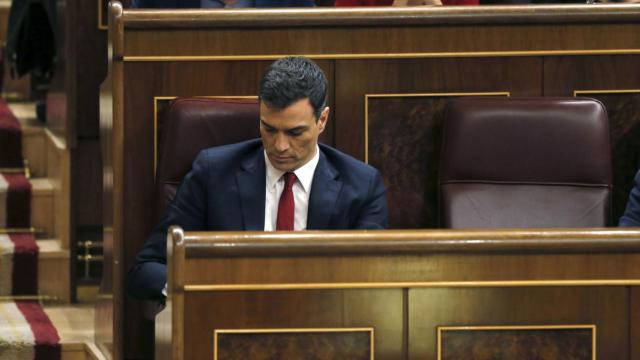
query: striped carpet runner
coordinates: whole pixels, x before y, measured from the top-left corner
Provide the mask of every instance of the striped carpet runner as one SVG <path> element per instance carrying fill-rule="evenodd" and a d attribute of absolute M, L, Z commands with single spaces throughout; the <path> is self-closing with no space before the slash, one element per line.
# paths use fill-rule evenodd
<path fill-rule="evenodd" d="M 15 234 L 0 234 L 0 296 L 19 295 L 34 295 L 38 293 L 38 246 L 32 234 L 28 233 L 17 233 Z"/>
<path fill-rule="evenodd" d="M 27 295 L 38 295 L 38 246 L 32 232 L 16 232 L 22 229 L 29 229 L 31 225 L 31 183 L 19 169 L 23 167 L 21 126 L 4 100 L 0 99 L 0 298 L 9 299 Z M 57 331 L 39 303 L 35 301 L 0 301 L 0 359 L 16 359 L 57 360 L 61 359 L 61 348 Z"/>
<path fill-rule="evenodd" d="M 0 168 L 20 168 L 23 166 L 22 147 L 22 133 L 20 124 L 18 120 L 11 111 L 5 100 L 0 99 Z"/>
<path fill-rule="evenodd" d="M 23 301 L 19 302 L 0 302 L 0 359 L 31 360 L 57 360 L 61 358 L 61 349 L 58 333 L 41 306 L 36 302 Z"/>
<path fill-rule="evenodd" d="M 31 184 L 27 178 L 21 173 L 2 173 L 0 169 L 0 228 L 21 228 L 25 229 L 30 227 L 31 211 Z"/>

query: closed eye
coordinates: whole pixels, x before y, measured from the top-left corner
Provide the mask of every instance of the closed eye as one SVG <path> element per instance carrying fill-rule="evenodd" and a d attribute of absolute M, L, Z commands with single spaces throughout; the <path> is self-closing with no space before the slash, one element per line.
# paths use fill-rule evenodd
<path fill-rule="evenodd" d="M 293 136 L 296 137 L 302 135 L 302 133 L 305 131 L 301 129 L 295 129 L 287 131 L 287 133 L 289 136 Z"/>
<path fill-rule="evenodd" d="M 302 135 L 308 128 L 307 126 L 300 126 L 288 130 L 286 131 L 287 135 L 295 137 Z"/>
<path fill-rule="evenodd" d="M 273 127 L 267 124 L 263 121 L 261 121 L 261 124 L 262 126 L 265 130 L 266 131 L 270 133 L 275 133 L 276 131 L 277 130 Z"/>

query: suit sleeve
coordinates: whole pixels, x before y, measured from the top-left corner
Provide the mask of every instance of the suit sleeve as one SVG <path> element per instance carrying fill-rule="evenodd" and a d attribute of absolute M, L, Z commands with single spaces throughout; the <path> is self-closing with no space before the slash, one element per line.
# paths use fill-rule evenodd
<path fill-rule="evenodd" d="M 376 170 L 371 180 L 367 197 L 355 227 L 357 229 L 384 229 L 388 227 L 388 214 L 386 194 L 386 190 L 380 173 Z"/>
<path fill-rule="evenodd" d="M 205 229 L 206 225 L 207 175 L 207 162 L 205 156 L 201 153 L 194 162 L 192 169 L 185 177 L 179 188 L 173 201 L 169 204 L 165 215 L 147 240 L 138 255 L 134 265 L 127 274 L 127 291 L 133 297 L 141 299 L 163 299 L 162 291 L 167 281 L 166 270 L 167 229 L 173 225 L 180 225 L 185 231 Z"/>
<path fill-rule="evenodd" d="M 636 227 L 640 226 L 640 172 L 639 170 L 635 177 L 635 186 L 631 191 L 625 211 L 619 222 L 619 226 L 624 227 Z"/>

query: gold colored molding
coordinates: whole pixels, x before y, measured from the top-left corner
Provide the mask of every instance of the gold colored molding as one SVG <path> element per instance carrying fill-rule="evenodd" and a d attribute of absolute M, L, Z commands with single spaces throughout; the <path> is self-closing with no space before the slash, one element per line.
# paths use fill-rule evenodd
<path fill-rule="evenodd" d="M 33 227 L 28 227 L 30 228 L 0 228 L 0 234 L 9 234 L 26 233 L 30 233 L 34 234 L 39 233 L 44 233 L 44 230 Z"/>
<path fill-rule="evenodd" d="M 0 168 L 0 173 L 13 174 L 24 174 L 27 179 L 28 179 L 32 176 L 30 176 L 30 172 L 28 168 Z"/>
<path fill-rule="evenodd" d="M 23 167 L 18 167 L 14 168 L 12 167 L 8 167 L 4 168 L 0 167 L 0 173 L 6 173 L 10 174 L 23 173 L 27 179 L 31 179 L 31 174 L 28 159 L 23 159 Z"/>
<path fill-rule="evenodd" d="M 498 330 L 577 330 L 586 329 L 591 330 L 592 336 L 592 360 L 596 360 L 596 324 L 590 324 L 588 325 L 512 325 L 502 326 L 498 325 L 490 326 L 437 326 L 437 359 L 442 360 L 442 333 L 445 331 L 475 331 Z"/>
<path fill-rule="evenodd" d="M 180 96 L 153 96 L 153 134 L 154 138 L 153 165 L 153 174 L 155 179 L 157 170 L 158 154 L 158 103 L 161 101 L 165 101 L 174 100 Z M 253 95 L 245 96 L 217 96 L 189 96 L 189 98 L 195 98 L 218 99 L 258 99 L 258 95 L 252 96 Z"/>
<path fill-rule="evenodd" d="M 347 60 L 366 59 L 389 59 L 444 58 L 500 57 L 550 56 L 607 55 L 625 55 L 640 54 L 640 49 L 608 49 L 606 50 L 546 50 L 524 51 L 488 51 L 454 52 L 429 52 L 407 53 L 378 53 L 344 54 L 339 53 L 333 54 L 280 54 L 260 55 L 256 54 L 250 55 L 188 55 L 180 56 L 176 55 L 166 56 L 159 55 L 155 56 L 126 55 L 122 57 L 122 62 L 192 62 L 215 61 L 257 61 L 274 60 L 289 56 L 304 56 L 313 59 Z"/>
<path fill-rule="evenodd" d="M 108 25 L 103 24 L 102 22 L 103 14 L 103 10 L 104 0 L 97 0 L 97 28 L 100 30 L 108 30 Z"/>
<path fill-rule="evenodd" d="M 369 94 L 365 94 L 364 121 L 365 154 L 364 162 L 368 164 L 369 152 L 369 121 L 368 117 L 369 107 L 369 98 L 390 98 L 413 97 L 448 97 L 471 96 L 503 96 L 510 97 L 511 95 L 509 91 L 504 91 L 502 92 L 467 92 L 433 93 L 391 93 Z"/>
<path fill-rule="evenodd" d="M 575 97 L 584 95 L 607 94 L 621 94 L 640 93 L 640 89 L 612 89 L 608 90 L 574 90 L 573 92 L 573 96 Z"/>
<path fill-rule="evenodd" d="M 214 332 L 214 360 L 218 360 L 218 336 L 226 334 L 247 334 L 290 333 L 294 334 L 299 333 L 335 333 L 358 332 L 362 332 L 369 333 L 370 345 L 370 359 L 374 360 L 374 335 L 375 331 L 373 327 L 368 327 L 366 328 L 273 328 L 251 329 L 216 329 Z"/>
<path fill-rule="evenodd" d="M 0 301 L 18 301 L 22 300 L 27 301 L 57 301 L 61 300 L 59 298 L 55 296 L 45 295 L 6 295 L 4 296 L 0 296 Z"/>
<path fill-rule="evenodd" d="M 396 25 L 413 26 L 463 25 L 467 26 L 493 24 L 555 24 L 559 23 L 584 24 L 603 22 L 607 24 L 630 23 L 637 22 L 640 10 L 636 4 L 607 4 L 587 5 L 583 4 L 509 5 L 475 6 L 457 7 L 459 6 L 375 7 L 332 8 L 324 7 L 309 8 L 245 9 L 226 9 L 222 11 L 210 11 L 206 9 L 191 9 L 166 12 L 140 10 L 136 11 L 126 11 L 126 28 L 149 30 L 175 28 L 183 29 L 189 26 L 201 28 L 231 28 L 237 26 L 256 28 L 270 28 L 275 24 L 291 27 L 309 27 L 313 26 L 336 27 L 357 26 L 371 23 L 387 26 Z"/>
<path fill-rule="evenodd" d="M 640 286 L 640 279 L 603 279 L 599 280 L 592 279 L 588 280 L 509 280 L 487 281 L 433 281 L 411 282 L 365 282 L 343 283 L 284 283 L 262 284 L 196 284 L 184 285 L 183 290 L 187 292 L 230 291 L 270 291 L 293 290 L 314 290 L 321 289 L 325 290 L 340 289 L 383 289 L 406 288 L 475 288 L 498 287 L 542 287 L 585 286 Z"/>

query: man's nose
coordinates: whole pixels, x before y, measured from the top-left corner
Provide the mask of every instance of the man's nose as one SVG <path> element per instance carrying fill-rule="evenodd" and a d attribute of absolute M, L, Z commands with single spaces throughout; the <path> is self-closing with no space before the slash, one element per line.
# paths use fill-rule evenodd
<path fill-rule="evenodd" d="M 282 152 L 286 151 L 289 147 L 289 141 L 285 134 L 280 133 L 276 135 L 275 144 L 276 149 L 278 152 Z"/>

